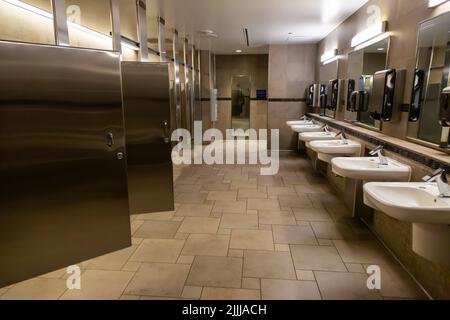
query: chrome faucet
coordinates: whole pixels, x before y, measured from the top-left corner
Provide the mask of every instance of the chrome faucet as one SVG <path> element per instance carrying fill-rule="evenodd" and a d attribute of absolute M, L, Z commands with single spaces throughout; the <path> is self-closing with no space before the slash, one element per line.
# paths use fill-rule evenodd
<path fill-rule="evenodd" d="M 345 145 L 349 144 L 348 143 L 347 137 L 345 133 L 342 130 L 338 132 L 335 137 L 339 137 L 340 135 L 341 141 L 344 145 Z"/>
<path fill-rule="evenodd" d="M 325 124 L 323 128 L 325 132 L 329 133 L 330 131 L 330 129 L 328 125 L 326 123 L 326 126 Z"/>
<path fill-rule="evenodd" d="M 424 182 L 435 182 L 437 183 L 441 198 L 450 198 L 450 186 L 447 179 L 446 170 L 441 168 L 426 176 L 423 179 Z"/>
<path fill-rule="evenodd" d="M 384 147 L 380 145 L 368 153 L 372 156 L 378 156 L 380 163 L 380 165 L 388 165 L 389 163 L 387 159 L 383 154 Z"/>

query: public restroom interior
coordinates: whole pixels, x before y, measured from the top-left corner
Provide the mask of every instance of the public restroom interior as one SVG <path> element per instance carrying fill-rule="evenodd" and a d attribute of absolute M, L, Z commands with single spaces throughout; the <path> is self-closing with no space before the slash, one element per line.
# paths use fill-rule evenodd
<path fill-rule="evenodd" d="M 0 0 L 0 300 L 433 300 L 450 300 L 450 160 L 450 1 L 439 0 Z M 175 145 L 182 146 L 183 163 L 177 158 Z M 250 162 L 256 152 L 260 161 Z"/>

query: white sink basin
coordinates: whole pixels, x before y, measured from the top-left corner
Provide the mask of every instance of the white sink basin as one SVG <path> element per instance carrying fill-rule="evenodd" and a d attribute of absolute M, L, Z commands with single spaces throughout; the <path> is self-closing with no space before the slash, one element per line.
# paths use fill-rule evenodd
<path fill-rule="evenodd" d="M 430 261 L 450 267 L 450 199 L 446 198 L 440 198 L 437 184 L 425 183 L 391 183 L 371 182 L 364 185 L 364 201 L 366 205 L 384 213 L 393 218 L 402 221 L 412 223 L 412 247 L 414 252 Z"/>
<path fill-rule="evenodd" d="M 391 159 L 387 158 L 388 162 L 388 165 L 381 165 L 378 157 L 369 158 L 352 158 L 350 157 L 344 158 L 339 157 L 332 160 L 332 169 L 334 173 L 342 177 L 356 180 L 360 180 L 368 182 L 373 181 L 409 181 L 411 176 L 411 167 L 403 164 Z"/>
<path fill-rule="evenodd" d="M 328 132 L 322 131 L 324 132 L 306 132 L 299 134 L 299 140 L 306 142 L 316 141 L 325 140 L 329 140 L 340 139 L 336 137 L 336 133 L 332 132 Z"/>
<path fill-rule="evenodd" d="M 364 185 L 365 203 L 372 208 L 377 209 L 398 220 L 407 222 L 420 223 L 443 224 L 450 224 L 450 199 L 440 198 L 437 184 L 423 183 L 380 183 L 372 182 Z"/>
<path fill-rule="evenodd" d="M 336 157 L 343 156 L 358 156 L 361 152 L 361 144 L 351 140 L 349 140 L 345 143 L 341 140 L 326 140 L 324 141 L 313 141 L 309 143 L 309 147 L 314 151 L 318 153 L 318 158 L 323 161 L 331 164 L 332 159 Z"/>
<path fill-rule="evenodd" d="M 287 121 L 286 123 L 289 127 L 293 126 L 304 125 L 309 125 L 314 123 L 310 120 L 299 120 L 297 121 Z"/>
<path fill-rule="evenodd" d="M 306 125 L 295 125 L 291 126 L 291 129 L 295 132 L 299 133 L 310 132 L 316 132 L 320 131 L 323 127 L 323 125 L 321 124 L 310 124 Z"/>

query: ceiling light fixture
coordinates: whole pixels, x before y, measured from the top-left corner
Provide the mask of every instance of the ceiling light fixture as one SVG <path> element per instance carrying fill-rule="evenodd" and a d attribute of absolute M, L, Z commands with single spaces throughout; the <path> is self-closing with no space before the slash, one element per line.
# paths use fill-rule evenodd
<path fill-rule="evenodd" d="M 338 49 L 334 49 L 329 51 L 328 51 L 321 55 L 321 62 L 325 64 L 331 62 L 331 60 L 337 59 L 336 58 L 338 53 Z"/>
<path fill-rule="evenodd" d="M 386 32 L 387 27 L 387 23 L 388 22 L 384 21 L 382 22 L 376 23 L 372 26 L 364 30 L 353 37 L 351 43 L 351 47 L 353 48 L 358 46 L 376 37 L 381 35 Z"/>
<path fill-rule="evenodd" d="M 380 51 L 384 51 L 386 49 L 382 48 L 378 48 L 377 50 Z"/>
<path fill-rule="evenodd" d="M 234 51 L 237 53 L 242 53 L 242 50 L 238 49 Z"/>
<path fill-rule="evenodd" d="M 428 7 L 431 8 L 438 6 L 448 1 L 449 0 L 429 0 L 429 2 Z"/>
<path fill-rule="evenodd" d="M 2 1 L 28 11 L 29 12 L 36 14 L 50 20 L 53 20 L 53 14 L 41 9 L 18 0 L 2 0 Z M 68 28 L 72 28 L 85 33 L 102 39 L 103 40 L 108 41 L 112 43 L 112 38 L 104 34 L 98 32 L 89 28 L 85 27 L 70 21 L 67 21 Z M 122 41 L 122 45 L 127 48 L 136 51 L 140 49 L 136 45 L 132 45 L 126 42 Z"/>

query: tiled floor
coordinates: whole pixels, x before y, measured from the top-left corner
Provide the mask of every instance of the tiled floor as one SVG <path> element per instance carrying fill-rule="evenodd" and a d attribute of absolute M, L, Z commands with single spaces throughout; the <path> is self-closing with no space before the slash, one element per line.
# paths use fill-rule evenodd
<path fill-rule="evenodd" d="M 333 194 L 326 180 L 314 172 L 307 158 L 294 154 L 286 154 L 282 156 L 279 175 L 272 177 L 259 176 L 259 167 L 247 165 L 219 166 L 191 166 L 175 167 L 176 210 L 172 212 L 152 213 L 132 216 L 133 247 L 82 263 L 82 290 L 66 290 L 66 270 L 60 270 L 0 290 L 0 299 L 287 299 L 402 299 L 425 298 L 423 293 L 387 252 L 361 224 L 346 218 L 347 211 L 337 196 Z M 382 291 L 367 290 L 365 268 L 372 264 L 380 265 L 382 272 Z"/>

